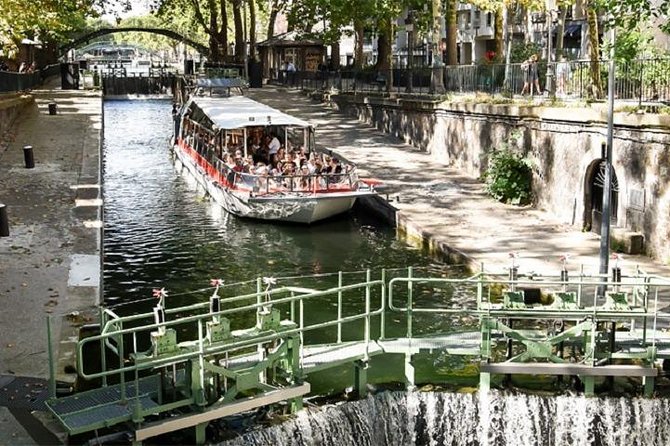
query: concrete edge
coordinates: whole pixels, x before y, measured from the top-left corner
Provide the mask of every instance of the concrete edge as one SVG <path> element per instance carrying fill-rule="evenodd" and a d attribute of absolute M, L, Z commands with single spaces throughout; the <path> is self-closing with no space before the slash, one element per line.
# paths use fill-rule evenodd
<path fill-rule="evenodd" d="M 426 252 L 430 255 L 441 259 L 452 265 L 464 265 L 470 273 L 481 270 L 481 264 L 473 257 L 437 239 L 434 234 L 423 229 L 406 214 L 397 209 L 380 195 L 373 195 L 359 198 L 360 204 L 366 210 L 395 228 L 399 239 Z"/>
<path fill-rule="evenodd" d="M 77 221 L 87 228 L 88 232 L 86 247 L 80 247 L 72 256 L 69 274 L 71 278 L 73 274 L 72 268 L 77 268 L 76 259 L 82 257 L 93 259 L 97 265 L 86 265 L 87 268 L 97 269 L 98 281 L 86 287 L 80 284 L 68 284 L 68 294 L 80 302 L 80 309 L 63 317 L 67 320 L 61 325 L 61 333 L 54 338 L 59 340 L 56 371 L 56 380 L 74 386 L 77 379 L 76 363 L 77 359 L 76 349 L 80 336 L 80 329 L 84 322 L 98 316 L 98 308 L 102 299 L 102 288 L 103 233 L 104 229 L 103 213 L 102 155 L 104 128 L 103 101 L 102 92 L 97 92 L 99 102 L 101 122 L 97 131 L 87 133 L 83 148 L 82 162 L 77 182 L 73 212 Z"/>

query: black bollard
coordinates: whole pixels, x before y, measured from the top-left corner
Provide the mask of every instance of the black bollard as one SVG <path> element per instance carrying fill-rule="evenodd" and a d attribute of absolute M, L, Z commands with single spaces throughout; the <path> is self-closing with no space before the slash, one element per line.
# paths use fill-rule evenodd
<path fill-rule="evenodd" d="M 2 203 L 0 203 L 0 237 L 5 237 L 9 236 L 9 230 L 8 217 L 7 212 L 6 205 Z"/>
<path fill-rule="evenodd" d="M 48 104 L 49 115 L 57 115 L 57 104 L 52 102 Z"/>
<path fill-rule="evenodd" d="M 33 154 L 33 147 L 28 145 L 23 147 L 24 155 L 25 167 L 28 168 L 33 168 L 35 167 Z"/>

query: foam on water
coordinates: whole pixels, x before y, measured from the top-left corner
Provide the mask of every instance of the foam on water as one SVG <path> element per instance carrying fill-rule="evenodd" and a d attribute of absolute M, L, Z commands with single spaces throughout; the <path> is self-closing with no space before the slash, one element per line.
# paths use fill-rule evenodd
<path fill-rule="evenodd" d="M 384 392 L 359 401 L 302 410 L 294 419 L 272 427 L 251 431 L 236 439 L 221 444 L 227 446 L 249 445 L 318 446 L 359 445 L 382 446 L 390 445 L 407 446 L 411 445 L 522 446 L 528 445 L 563 446 L 601 445 L 606 446 L 654 446 L 670 444 L 670 408 L 667 399 L 621 398 L 589 398 L 574 395 L 548 396 L 503 393 L 494 391 L 487 394 L 476 394 L 429 392 Z"/>

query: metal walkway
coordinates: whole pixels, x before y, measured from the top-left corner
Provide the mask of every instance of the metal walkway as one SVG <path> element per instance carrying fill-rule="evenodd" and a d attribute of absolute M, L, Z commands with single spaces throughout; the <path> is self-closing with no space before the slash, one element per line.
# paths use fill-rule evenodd
<path fill-rule="evenodd" d="M 483 392 L 496 383 L 495 375 L 575 375 L 584 382 L 586 394 L 595 394 L 597 378 L 622 376 L 640 379 L 645 395 L 653 395 L 658 360 L 670 358 L 670 333 L 659 328 L 670 326 L 670 315 L 659 311 L 659 300 L 670 299 L 670 281 L 638 272 L 624 277 L 619 270 L 612 278 L 578 275 L 572 279 L 564 269 L 558 276 L 518 276 L 513 268 L 506 274 L 483 272 L 464 279 L 417 277 L 410 267 L 405 274 L 382 271 L 375 279 L 369 270 L 345 283 L 342 272 L 318 289 L 314 276 L 304 278 L 308 286 L 301 286 L 300 278 L 287 278 L 285 285 L 272 277 L 226 287 L 217 280 L 198 303 L 176 308 L 166 308 L 167 292 L 155 289 L 158 305 L 149 313 L 121 317 L 109 308 L 101 310 L 101 333 L 79 341 L 77 369 L 81 378 L 102 380 L 102 387 L 60 399 L 52 393 L 47 405 L 71 435 L 114 426 L 131 427 L 136 443 L 178 429 L 195 428 L 197 444 L 205 442 L 205 426 L 214 419 L 271 404 L 283 404 L 288 411 L 300 410 L 312 373 L 347 364 L 354 368 L 353 390 L 361 396 L 366 394 L 369 358 L 386 354 L 401 354 L 405 357 L 403 374 L 408 385 L 415 385 L 413 357 L 421 352 L 468 356 L 479 362 L 480 388 Z M 95 365 L 84 360 L 84 348 L 93 344 L 106 352 Z M 248 328 L 231 330 L 231 325 L 239 326 L 242 320 Z M 56 389 L 52 378 L 49 388 Z"/>

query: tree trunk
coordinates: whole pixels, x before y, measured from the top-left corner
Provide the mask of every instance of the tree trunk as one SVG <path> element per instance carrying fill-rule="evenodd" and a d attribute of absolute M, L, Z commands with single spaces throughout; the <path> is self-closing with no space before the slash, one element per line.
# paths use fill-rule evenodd
<path fill-rule="evenodd" d="M 506 34 L 505 32 L 506 24 L 503 18 L 505 8 L 506 10 L 506 6 L 503 2 L 501 5 L 495 12 L 495 53 L 494 60 L 496 63 L 503 60 L 503 56 L 505 49 L 505 42 L 504 38 Z"/>
<path fill-rule="evenodd" d="M 359 19 L 354 20 L 355 40 L 354 63 L 354 67 L 357 71 L 363 67 L 363 55 L 364 33 L 364 23 Z"/>
<path fill-rule="evenodd" d="M 457 16 L 458 0 L 447 0 L 446 23 L 447 49 L 446 47 L 447 55 L 447 65 L 458 65 L 457 32 Z"/>
<path fill-rule="evenodd" d="M 274 36 L 274 28 L 277 16 L 278 16 L 279 10 L 278 0 L 271 0 L 271 6 L 268 20 L 268 24 L 267 37 L 268 39 Z"/>
<path fill-rule="evenodd" d="M 441 0 L 432 0 L 432 24 L 431 28 L 432 34 L 431 38 L 432 44 L 432 60 L 431 83 L 431 92 L 436 93 L 444 93 L 444 81 L 443 76 L 444 72 L 441 48 L 441 14 L 442 16 Z"/>
<path fill-rule="evenodd" d="M 504 46 L 504 59 L 505 67 L 503 87 L 503 91 L 510 96 L 513 95 L 511 83 L 511 36 L 509 22 L 510 24 L 510 9 L 507 5 L 503 5 L 501 9 L 502 23 L 502 30 Z"/>
<path fill-rule="evenodd" d="M 586 10 L 588 29 L 590 61 L 591 87 L 591 93 L 594 99 L 599 99 L 603 97 L 600 71 L 600 65 L 599 61 L 600 53 L 599 43 L 598 24 L 596 6 L 593 0 L 589 0 L 586 4 Z"/>
<path fill-rule="evenodd" d="M 378 74 L 386 73 L 386 91 L 391 92 L 393 85 L 393 59 L 392 46 L 394 33 L 393 26 L 393 20 L 385 17 L 382 21 L 380 28 L 380 34 L 378 40 L 378 55 L 377 70 Z"/>
<path fill-rule="evenodd" d="M 244 30 L 242 16 L 242 0 L 232 0 L 234 19 L 235 43 L 235 60 L 238 64 L 244 62 L 245 45 L 244 38 Z"/>
<path fill-rule="evenodd" d="M 257 41 L 256 34 L 256 9 L 255 0 L 248 0 L 249 6 L 249 14 L 250 12 L 249 20 L 250 20 L 249 24 L 250 54 L 250 58 L 255 60 L 256 56 L 256 45 Z"/>
<path fill-rule="evenodd" d="M 563 57 L 564 43 L 565 23 L 566 19 L 568 10 L 568 6 L 564 6 L 560 8 L 556 45 L 556 59 L 559 60 L 562 55 Z"/>
<path fill-rule="evenodd" d="M 330 70 L 336 71 L 340 69 L 340 58 L 341 54 L 340 47 L 340 41 L 339 39 L 331 43 L 331 53 Z"/>
<path fill-rule="evenodd" d="M 220 43 L 222 58 L 224 62 L 228 55 L 228 16 L 227 9 L 226 0 L 220 0 L 220 7 L 221 25 L 218 29 L 219 43 Z"/>
<path fill-rule="evenodd" d="M 210 12 L 209 25 L 210 30 L 209 35 L 210 60 L 214 62 L 218 62 L 221 60 L 220 47 L 220 43 L 218 39 L 218 10 L 216 0 L 208 0 L 208 7 Z"/>

